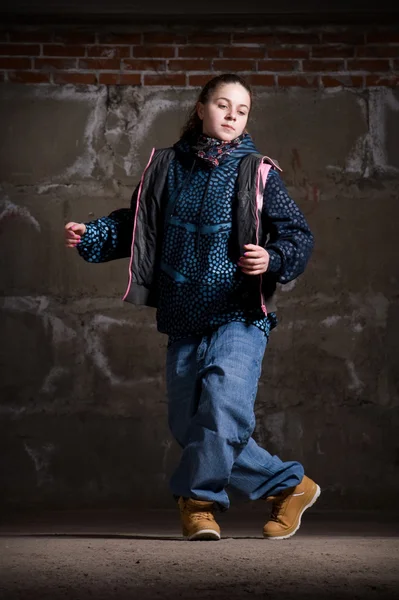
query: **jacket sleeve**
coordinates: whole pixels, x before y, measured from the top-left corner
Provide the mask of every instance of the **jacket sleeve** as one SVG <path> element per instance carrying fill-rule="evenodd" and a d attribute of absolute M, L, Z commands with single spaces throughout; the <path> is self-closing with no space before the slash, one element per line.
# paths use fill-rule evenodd
<path fill-rule="evenodd" d="M 124 208 L 113 211 L 109 216 L 104 217 L 85 223 L 86 227 L 86 231 L 77 247 L 78 252 L 83 259 L 89 262 L 96 263 L 105 262 L 122 258 L 130 257 L 138 187 L 133 194 L 130 208 Z"/>
<path fill-rule="evenodd" d="M 267 272 L 275 274 L 278 283 L 286 283 L 296 278 L 304 271 L 313 249 L 314 239 L 304 216 L 299 208 L 289 195 L 277 171 L 271 170 L 268 175 L 264 195 L 262 218 L 265 228 L 269 233 L 269 238 L 265 246 L 270 256 L 270 260 Z"/>

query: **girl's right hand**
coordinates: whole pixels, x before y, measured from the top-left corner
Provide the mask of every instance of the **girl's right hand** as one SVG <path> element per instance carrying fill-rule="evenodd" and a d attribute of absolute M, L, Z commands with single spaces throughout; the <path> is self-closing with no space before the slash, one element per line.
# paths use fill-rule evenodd
<path fill-rule="evenodd" d="M 69 222 L 65 226 L 65 246 L 68 248 L 74 248 L 81 241 L 81 237 L 86 233 L 86 227 L 84 223 Z"/>

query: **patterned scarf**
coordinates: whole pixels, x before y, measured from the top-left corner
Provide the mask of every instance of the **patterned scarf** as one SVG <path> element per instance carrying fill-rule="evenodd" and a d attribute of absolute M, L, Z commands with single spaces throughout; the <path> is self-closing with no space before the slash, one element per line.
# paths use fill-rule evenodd
<path fill-rule="evenodd" d="M 194 136 L 188 140 L 195 155 L 203 160 L 211 167 L 215 167 L 219 165 L 222 160 L 233 152 L 242 142 L 248 134 L 244 133 L 230 141 L 223 141 L 219 139 L 210 137 L 202 133 Z"/>

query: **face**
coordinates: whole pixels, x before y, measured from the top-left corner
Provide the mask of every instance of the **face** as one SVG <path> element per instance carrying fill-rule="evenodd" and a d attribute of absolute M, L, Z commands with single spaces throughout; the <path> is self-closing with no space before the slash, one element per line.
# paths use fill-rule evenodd
<path fill-rule="evenodd" d="M 247 124 L 250 107 L 250 96 L 247 90 L 239 83 L 221 84 L 214 90 L 209 99 L 205 104 L 198 102 L 197 107 L 197 113 L 203 124 L 203 133 L 209 136 L 225 141 L 231 141 L 243 133 Z"/>

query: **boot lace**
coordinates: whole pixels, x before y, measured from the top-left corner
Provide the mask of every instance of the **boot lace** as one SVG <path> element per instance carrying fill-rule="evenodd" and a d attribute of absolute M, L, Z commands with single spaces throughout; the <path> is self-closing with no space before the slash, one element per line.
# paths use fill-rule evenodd
<path fill-rule="evenodd" d="M 282 496 L 278 495 L 280 496 L 270 497 L 269 500 L 272 501 L 272 506 L 270 518 L 271 521 L 279 522 L 279 517 L 284 508 L 287 499 L 286 495 Z"/>
<path fill-rule="evenodd" d="M 191 512 L 191 517 L 195 520 L 204 520 L 213 521 L 213 514 L 210 512 L 193 512 L 192 514 Z"/>

